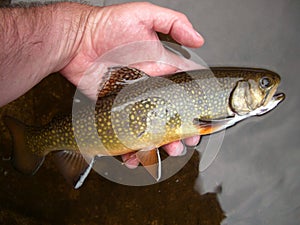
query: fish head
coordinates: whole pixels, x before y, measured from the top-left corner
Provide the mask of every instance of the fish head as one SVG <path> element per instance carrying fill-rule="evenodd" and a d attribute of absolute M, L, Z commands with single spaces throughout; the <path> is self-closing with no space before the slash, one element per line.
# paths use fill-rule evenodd
<path fill-rule="evenodd" d="M 271 71 L 267 70 L 259 70 L 254 72 L 244 74 L 240 80 L 238 80 L 231 94 L 230 104 L 231 110 L 240 115 L 244 115 L 256 110 L 257 109 L 268 105 L 270 101 L 273 101 L 276 92 L 281 80 L 279 75 Z"/>

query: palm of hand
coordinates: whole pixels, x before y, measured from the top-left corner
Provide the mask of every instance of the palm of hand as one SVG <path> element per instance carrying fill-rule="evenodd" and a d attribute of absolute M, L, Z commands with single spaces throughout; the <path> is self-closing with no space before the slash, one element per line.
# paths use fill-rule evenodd
<path fill-rule="evenodd" d="M 142 41 L 151 41 L 159 40 L 155 31 L 165 33 L 170 33 L 175 40 L 187 46 L 194 47 L 200 47 L 203 43 L 202 37 L 197 35 L 185 15 L 168 9 L 163 8 L 147 3 L 129 3 L 127 4 L 117 5 L 101 8 L 94 9 L 90 12 L 89 17 L 85 25 L 82 29 L 83 35 L 81 42 L 75 56 L 65 68 L 61 72 L 73 83 L 77 85 L 82 75 L 95 61 L 98 58 L 110 50 L 127 43 Z"/>
<path fill-rule="evenodd" d="M 164 33 L 170 33 L 175 40 L 190 47 L 200 47 L 203 43 L 203 39 L 193 29 L 187 18 L 183 14 L 147 3 L 128 3 L 130 4 L 117 5 L 108 7 L 93 9 L 90 13 L 87 22 L 82 29 L 83 35 L 76 54 L 66 67 L 61 71 L 65 76 L 69 80 L 77 86 L 83 75 L 96 61 L 100 57 L 109 51 L 125 44 L 142 41 L 159 41 L 155 30 Z M 140 63 L 136 67 L 143 70 L 151 75 L 160 74 L 176 71 L 175 67 L 168 65 L 161 65 L 156 63 L 152 65 Z M 178 141 L 165 146 L 166 151 L 171 155 L 178 155 L 183 149 L 183 145 Z M 142 51 L 143 55 L 147 53 L 152 54 L 165 55 L 162 45 L 156 45 L 147 48 Z M 199 137 L 187 140 L 190 144 L 194 144 L 199 141 Z M 127 163 L 134 166 L 138 163 L 134 158 Z M 90 89 L 90 84 L 84 84 L 83 90 Z M 168 55 L 174 61 L 179 60 L 172 55 Z M 127 160 L 129 156 L 127 155 L 122 159 Z M 137 52 L 133 50 L 132 55 Z"/>

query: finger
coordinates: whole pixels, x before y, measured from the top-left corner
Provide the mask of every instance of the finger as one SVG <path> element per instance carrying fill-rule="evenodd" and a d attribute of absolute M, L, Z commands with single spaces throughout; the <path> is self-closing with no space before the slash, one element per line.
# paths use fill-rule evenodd
<path fill-rule="evenodd" d="M 152 76 L 157 76 L 165 74 L 175 73 L 178 69 L 177 67 L 163 63 L 157 62 L 142 62 L 140 63 L 132 64 L 129 66 L 139 69 L 148 74 Z"/>
<path fill-rule="evenodd" d="M 201 47 L 204 43 L 204 38 L 194 29 L 192 25 L 188 19 L 184 14 L 168 9 L 153 5 L 151 10 L 153 21 L 153 27 L 155 31 L 161 32 L 166 34 L 170 34 L 174 40 L 188 47 Z"/>
<path fill-rule="evenodd" d="M 134 169 L 138 167 L 139 163 L 139 160 L 137 158 L 135 153 L 128 153 L 121 156 L 121 157 L 123 161 L 125 166 L 130 169 Z"/>
<path fill-rule="evenodd" d="M 189 146 L 195 146 L 199 143 L 200 139 L 200 136 L 195 136 L 193 137 L 187 138 L 183 140 L 186 145 Z"/>
<path fill-rule="evenodd" d="M 182 141 L 177 141 L 173 142 L 163 146 L 163 149 L 171 156 L 176 156 L 181 155 L 184 149 L 184 147 L 182 143 L 180 142 Z"/>
<path fill-rule="evenodd" d="M 135 48 L 134 55 L 140 55 L 145 52 L 148 52 L 148 56 L 147 60 L 142 57 L 133 61 L 135 61 L 135 63 L 128 65 L 130 66 L 139 69 L 152 76 L 168 74 L 180 71 L 185 71 L 192 70 L 201 69 L 205 68 L 205 65 L 198 64 L 191 60 L 187 59 L 182 56 L 176 54 L 164 48 L 159 41 L 155 41 L 151 42 L 145 42 L 143 46 L 144 49 L 139 48 Z"/>
<path fill-rule="evenodd" d="M 180 21 L 174 21 L 174 22 L 170 31 L 169 32 L 172 37 L 179 43 L 180 43 L 185 46 L 190 47 L 196 48 L 201 47 L 204 43 L 204 38 L 195 30 L 191 27 L 190 27 L 186 24 Z"/>

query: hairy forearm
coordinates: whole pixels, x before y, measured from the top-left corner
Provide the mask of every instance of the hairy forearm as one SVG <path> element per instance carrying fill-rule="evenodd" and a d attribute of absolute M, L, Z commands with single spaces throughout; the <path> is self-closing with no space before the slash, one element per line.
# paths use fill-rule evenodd
<path fill-rule="evenodd" d="M 61 70 L 76 54 L 80 46 L 83 31 L 90 13 L 92 11 L 91 7 L 72 3 L 60 3 L 51 5 L 22 8 L 6 8 L 0 9 L 0 97 L 1 95 L 0 106 L 16 98 L 27 91 L 50 73 Z"/>

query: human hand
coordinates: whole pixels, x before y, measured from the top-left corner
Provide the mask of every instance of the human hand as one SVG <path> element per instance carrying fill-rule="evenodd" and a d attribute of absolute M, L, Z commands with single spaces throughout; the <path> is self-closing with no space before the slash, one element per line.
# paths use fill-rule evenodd
<path fill-rule="evenodd" d="M 133 42 L 144 41 L 159 41 L 156 31 L 167 34 L 169 33 L 177 42 L 188 47 L 199 47 L 203 45 L 204 41 L 202 37 L 195 31 L 185 15 L 175 11 L 157 6 L 149 3 L 126 3 L 128 4 L 114 5 L 102 8 L 93 8 L 89 14 L 89 16 L 82 29 L 84 32 L 76 52 L 68 64 L 61 70 L 62 74 L 73 83 L 77 85 L 85 72 L 89 69 L 96 60 L 105 53 L 119 46 Z"/>
<path fill-rule="evenodd" d="M 203 38 L 195 31 L 185 15 L 169 9 L 163 8 L 147 3 L 126 3 L 128 4 L 117 5 L 101 8 L 93 9 L 90 13 L 85 25 L 83 35 L 79 44 L 76 53 L 72 59 L 61 71 L 65 77 L 80 88 L 85 93 L 90 96 L 95 96 L 93 90 L 97 90 L 97 86 L 92 88 L 93 85 L 98 84 L 101 77 L 99 76 L 97 81 L 80 84 L 82 77 L 97 61 L 102 56 L 120 46 L 142 41 L 155 41 L 152 43 L 158 43 L 158 39 L 156 31 L 163 33 L 170 34 L 177 42 L 189 47 L 200 47 L 204 42 Z M 143 51 L 134 50 L 131 55 L 135 57 L 129 60 L 131 64 L 149 74 L 154 75 L 166 74 L 181 69 L 189 69 L 195 67 L 195 65 L 165 51 L 162 45 L 155 44 L 150 47 L 144 47 Z M 184 149 L 184 145 L 179 141 L 177 141 L 163 146 L 166 152 L 172 156 L 180 155 Z M 138 53 L 145 55 L 146 51 L 152 57 L 159 57 L 168 58 L 173 64 L 155 63 L 144 63 L 141 57 Z M 126 165 L 130 168 L 136 167 L 139 163 L 134 154 L 127 154 L 122 157 Z M 196 145 L 199 141 L 201 137 L 197 137 L 189 138 L 183 141 L 188 145 Z"/>

